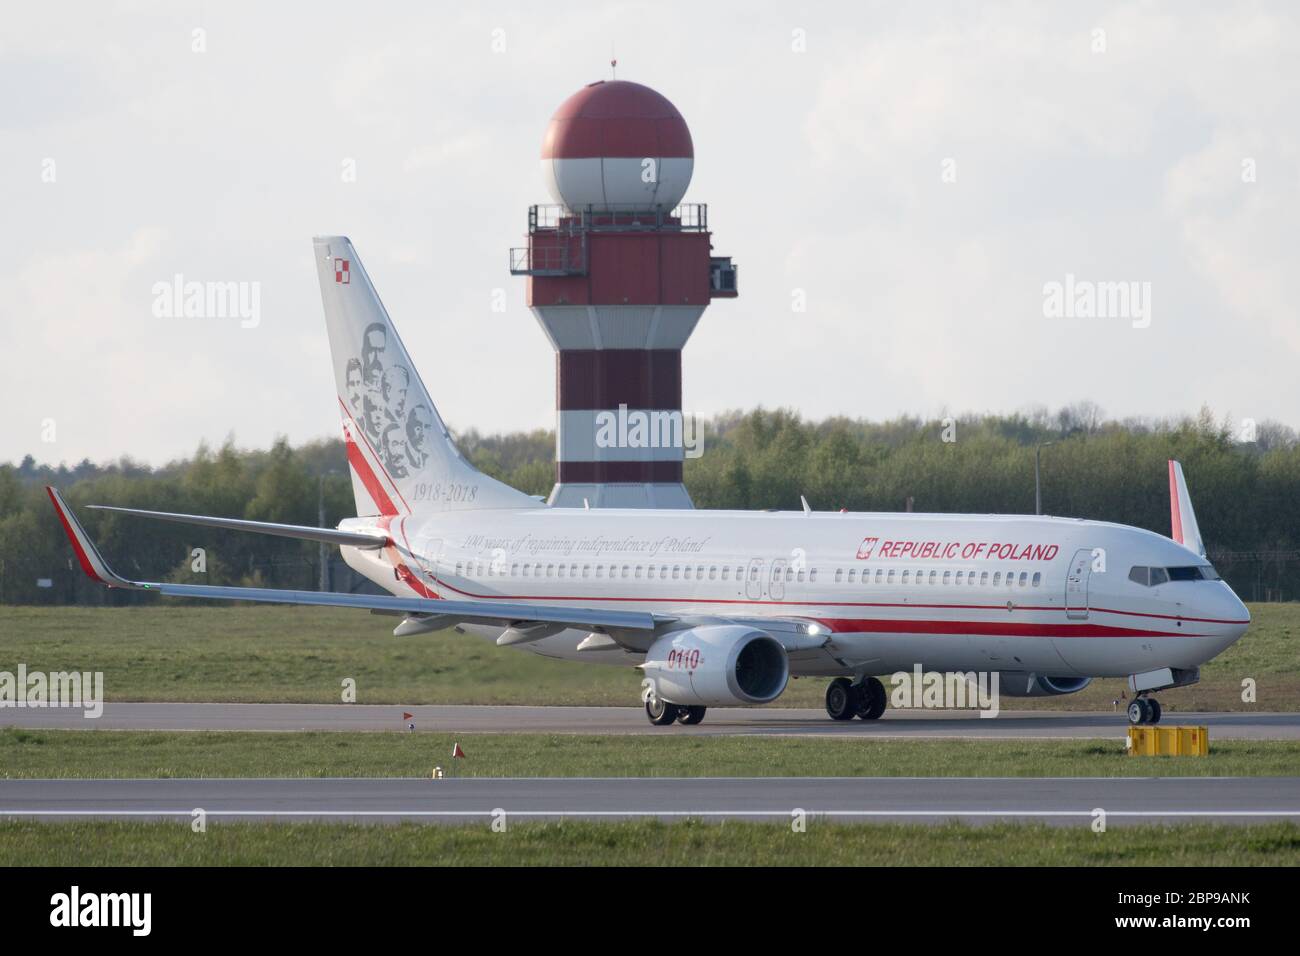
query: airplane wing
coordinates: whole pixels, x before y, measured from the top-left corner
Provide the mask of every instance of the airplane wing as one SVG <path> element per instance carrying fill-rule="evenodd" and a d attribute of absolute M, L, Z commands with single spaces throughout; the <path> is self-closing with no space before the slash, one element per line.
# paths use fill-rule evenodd
<path fill-rule="evenodd" d="M 93 579 L 111 588 L 152 591 L 164 596 L 355 608 L 438 618 L 447 625 L 459 622 L 489 624 L 511 627 L 540 623 L 555 624 L 596 631 L 654 631 L 656 626 L 672 620 L 647 613 L 502 602 L 468 602 L 380 595 L 358 595 L 341 593 L 198 585 L 135 581 L 120 576 L 106 562 L 56 489 L 47 486 L 47 491 L 84 572 Z"/>
<path fill-rule="evenodd" d="M 792 655 L 820 652 L 830 641 L 830 631 L 818 622 L 799 618 L 738 618 L 703 615 L 684 617 L 602 609 L 494 601 L 471 602 L 396 596 L 137 581 L 122 577 L 110 567 L 57 490 L 47 486 L 48 493 L 85 574 L 110 588 L 151 591 L 171 597 L 353 608 L 406 617 L 394 633 L 401 635 L 424 632 L 461 623 L 493 624 L 513 629 L 497 642 L 505 645 L 527 643 L 569 627 L 609 634 L 619 647 L 644 653 L 666 625 L 686 627 L 698 624 L 733 622 L 746 624 L 770 634 Z M 88 506 L 98 509 L 205 526 L 257 532 L 365 548 L 383 547 L 388 541 L 386 536 L 280 524 L 104 506 Z"/>
<path fill-rule="evenodd" d="M 90 509 L 109 511 L 173 522 L 225 529 L 251 532 L 367 549 L 379 549 L 391 543 L 389 537 L 381 533 L 350 532 L 333 529 L 207 516 L 160 512 L 112 506 L 88 505 Z"/>

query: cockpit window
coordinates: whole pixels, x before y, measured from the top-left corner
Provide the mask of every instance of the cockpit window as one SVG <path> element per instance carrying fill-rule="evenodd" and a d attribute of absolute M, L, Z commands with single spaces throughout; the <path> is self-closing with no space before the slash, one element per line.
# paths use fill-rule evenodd
<path fill-rule="evenodd" d="M 1170 582 L 1209 580 L 1221 580 L 1211 565 L 1201 566 L 1152 567 L 1144 566 L 1134 566 L 1130 571 L 1128 577 L 1132 581 L 1143 586 L 1156 586 Z"/>

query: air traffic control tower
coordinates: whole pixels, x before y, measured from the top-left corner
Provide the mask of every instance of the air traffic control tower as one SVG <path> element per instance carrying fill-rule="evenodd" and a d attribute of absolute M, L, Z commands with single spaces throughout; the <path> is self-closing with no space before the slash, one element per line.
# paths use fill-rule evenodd
<path fill-rule="evenodd" d="M 681 352 L 710 300 L 737 296 L 737 273 L 729 258 L 713 256 L 706 205 L 681 203 L 693 172 L 693 144 L 687 124 L 672 103 L 654 90 L 632 82 L 613 80 L 591 83 L 564 101 L 550 120 L 541 148 L 541 172 L 554 204 L 531 206 L 528 215 L 528 245 L 510 250 L 511 274 L 528 276 L 527 302 L 556 352 L 557 480 L 548 502 L 555 507 L 691 508 L 683 480 Z"/>

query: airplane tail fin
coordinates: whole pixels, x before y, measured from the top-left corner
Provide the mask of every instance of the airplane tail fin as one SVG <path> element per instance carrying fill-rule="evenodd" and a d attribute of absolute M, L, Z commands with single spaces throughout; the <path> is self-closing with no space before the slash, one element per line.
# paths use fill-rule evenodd
<path fill-rule="evenodd" d="M 1206 552 L 1200 533 L 1181 465 L 1178 461 L 1168 460 L 1171 515 L 1172 539 L 1204 557 Z"/>
<path fill-rule="evenodd" d="M 473 509 L 542 507 L 540 501 L 479 472 L 459 453 L 349 239 L 336 236 L 315 238 L 314 250 L 358 515 L 399 515 Z"/>

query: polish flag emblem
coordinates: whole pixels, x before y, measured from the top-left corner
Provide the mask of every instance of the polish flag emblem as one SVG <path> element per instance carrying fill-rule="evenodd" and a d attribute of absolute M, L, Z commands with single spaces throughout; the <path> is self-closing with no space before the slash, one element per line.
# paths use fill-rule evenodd
<path fill-rule="evenodd" d="M 336 283 L 345 284 L 350 284 L 350 276 L 349 261 L 345 259 L 335 259 L 335 277 Z"/>

